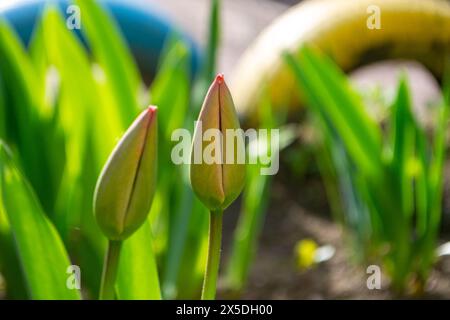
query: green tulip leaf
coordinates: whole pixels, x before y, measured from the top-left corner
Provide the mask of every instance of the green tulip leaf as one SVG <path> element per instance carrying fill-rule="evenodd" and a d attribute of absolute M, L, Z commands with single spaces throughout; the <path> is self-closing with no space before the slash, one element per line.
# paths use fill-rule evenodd
<path fill-rule="evenodd" d="M 55 228 L 44 213 L 31 187 L 18 170 L 4 144 L 0 143 L 0 170 L 1 208 L 5 212 L 14 236 L 17 253 L 30 297 L 34 299 L 80 299 L 80 292 L 67 285 L 72 274 L 66 273 L 71 263 L 62 241 Z"/>

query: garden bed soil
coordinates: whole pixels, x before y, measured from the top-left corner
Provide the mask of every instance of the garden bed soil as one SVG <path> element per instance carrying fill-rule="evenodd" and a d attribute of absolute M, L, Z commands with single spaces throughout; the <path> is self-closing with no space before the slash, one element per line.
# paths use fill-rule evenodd
<path fill-rule="evenodd" d="M 270 204 L 259 243 L 259 248 L 250 272 L 248 284 L 240 297 L 244 299 L 391 299 L 398 298 L 389 291 L 387 278 L 382 276 L 381 290 L 369 290 L 366 284 L 368 276 L 365 269 L 352 261 L 351 248 L 344 242 L 342 228 L 333 221 L 327 202 L 324 188 L 320 178 L 317 174 L 295 179 L 288 169 L 282 168 L 274 181 L 271 194 Z M 313 239 L 320 245 L 331 245 L 337 250 L 332 258 L 306 271 L 301 271 L 296 267 L 294 249 L 297 241 L 308 238 Z M 422 297 L 428 299 L 450 299 L 450 256 L 441 260 L 433 270 Z M 232 232 L 236 222 L 237 215 L 235 211 L 225 220 L 224 251 L 224 261 L 230 245 Z M 450 241 L 448 229 L 442 235 L 440 242 Z M 231 298 L 226 292 L 220 290 L 218 298 Z"/>

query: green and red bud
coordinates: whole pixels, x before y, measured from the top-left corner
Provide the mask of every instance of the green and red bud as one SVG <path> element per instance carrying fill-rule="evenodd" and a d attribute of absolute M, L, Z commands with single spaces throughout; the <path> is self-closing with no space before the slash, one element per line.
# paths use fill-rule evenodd
<path fill-rule="evenodd" d="M 157 162 L 157 107 L 150 106 L 139 115 L 125 133 L 111 154 L 98 179 L 94 197 L 94 213 L 98 224 L 105 235 L 111 240 L 124 240 L 139 228 L 145 220 L 150 210 L 156 186 Z"/>
<path fill-rule="evenodd" d="M 219 73 L 210 87 L 203 103 L 194 133 L 191 157 L 190 174 L 191 185 L 198 198 L 212 211 L 218 211 L 223 210 L 229 206 L 238 196 L 241 192 L 243 188 L 245 180 L 245 163 L 237 160 L 239 150 L 237 149 L 232 141 L 227 141 L 227 130 L 241 131 L 238 118 L 230 92 L 225 82 L 222 74 Z M 210 129 L 215 129 L 220 131 L 220 148 L 214 152 L 219 152 L 218 156 L 221 160 L 213 163 L 202 161 L 198 161 L 197 156 L 203 156 L 205 149 L 210 148 L 210 144 L 215 141 L 205 141 L 203 133 Z M 226 152 L 234 151 L 232 161 L 228 161 Z M 232 151 L 227 148 L 229 142 L 234 146 Z"/>

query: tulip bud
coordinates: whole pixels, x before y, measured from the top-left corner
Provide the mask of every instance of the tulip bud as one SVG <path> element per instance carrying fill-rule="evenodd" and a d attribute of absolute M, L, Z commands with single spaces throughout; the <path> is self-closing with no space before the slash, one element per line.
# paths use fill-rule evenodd
<path fill-rule="evenodd" d="M 212 211 L 223 210 L 227 207 L 235 200 L 242 190 L 245 180 L 245 148 L 239 149 L 234 145 L 232 150 L 228 150 L 227 130 L 232 130 L 241 134 L 239 122 L 231 95 L 227 86 L 224 81 L 223 75 L 219 73 L 210 87 L 204 101 L 194 133 L 193 143 L 191 156 L 190 175 L 191 184 L 194 191 L 200 200 Z M 219 157 L 221 161 L 212 163 L 205 161 L 203 156 L 205 149 L 214 141 L 208 139 L 204 139 L 203 134 L 210 129 L 216 129 L 221 133 L 219 150 L 214 151 L 220 153 Z M 237 161 L 239 151 L 244 153 L 244 161 L 241 162 Z M 226 152 L 234 152 L 231 163 L 228 161 Z M 241 136 L 242 142 L 243 148 L 243 136 Z"/>
<path fill-rule="evenodd" d="M 156 184 L 157 156 L 157 111 L 156 107 L 151 106 L 142 112 L 125 133 L 111 154 L 98 179 L 94 197 L 94 213 L 97 221 L 104 234 L 111 240 L 123 240 L 128 237 L 142 225 L 148 215 L 152 202 Z"/>

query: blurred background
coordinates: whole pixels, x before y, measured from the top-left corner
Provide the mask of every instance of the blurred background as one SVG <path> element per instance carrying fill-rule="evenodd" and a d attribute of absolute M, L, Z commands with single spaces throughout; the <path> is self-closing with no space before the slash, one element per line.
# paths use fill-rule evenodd
<path fill-rule="evenodd" d="M 361 263 L 346 224 L 337 216 L 342 206 L 331 190 L 317 157 L 319 143 L 310 116 L 301 111 L 285 117 L 283 110 L 274 104 L 275 108 L 267 107 L 273 121 L 256 121 L 260 127 L 283 127 L 288 133 L 281 154 L 279 173 L 268 181 L 256 177 L 250 178 L 243 196 L 226 211 L 224 219 L 223 255 L 218 297 L 252 299 L 387 299 L 399 297 L 389 287 L 389 279 L 383 272 L 381 289 L 371 290 L 367 288 L 367 260 Z M 273 26 L 301 2 L 291 0 L 223 0 L 215 22 L 211 0 L 111 0 L 96 1 L 116 21 L 145 86 L 144 99 L 135 98 L 136 111 L 147 101 L 170 108 L 176 105 L 181 115 L 178 124 L 184 125 L 197 116 L 198 104 L 205 92 L 204 74 L 222 72 L 236 94 L 236 106 L 246 128 L 254 126 L 256 111 L 240 102 L 256 100 L 247 97 L 247 93 L 254 93 L 266 71 L 275 65 L 264 64 L 264 56 L 280 55 L 279 44 L 299 30 L 284 27 L 271 41 L 264 41 L 264 30 Z M 367 45 L 369 54 L 352 64 L 337 54 L 339 34 L 322 41 L 331 45 L 323 50 L 332 57 L 348 76 L 349 80 L 367 105 L 392 105 L 395 99 L 398 79 L 402 73 L 408 77 L 413 112 L 424 127 L 432 126 L 433 119 L 429 106 L 442 100 L 442 76 L 423 61 L 424 52 L 445 52 L 450 42 L 450 35 L 444 27 L 441 32 L 430 29 L 430 40 L 438 45 L 420 49 L 417 60 L 405 53 L 413 42 L 411 34 L 400 28 L 393 36 L 404 50 L 397 54 L 396 43 L 374 49 Z M 190 190 L 184 170 L 176 171 L 166 158 L 161 158 L 160 193 L 156 198 L 149 220 L 154 237 L 154 249 L 158 266 L 162 296 L 168 298 L 196 298 L 202 277 L 197 274 L 185 288 L 182 283 L 192 269 L 201 269 L 204 238 L 198 235 L 205 230 L 204 210 L 182 189 Z M 72 259 L 90 266 L 86 260 L 94 261 L 85 296 L 92 297 L 98 272 L 103 242 L 95 238 L 96 230 L 89 230 L 89 236 L 83 235 L 83 223 L 91 223 L 52 199 L 47 207 L 50 219 L 56 226 Z M 0 4 L 0 20 L 5 19 L 17 33 L 39 70 L 39 49 L 48 54 L 44 69 L 57 64 L 57 52 L 71 51 L 66 47 L 57 47 L 64 41 L 54 38 L 42 46 L 33 32 L 42 14 L 45 0 L 3 0 Z M 442 205 L 442 221 L 437 242 L 441 252 L 424 287 L 416 291 L 428 298 L 450 299 L 450 262 L 448 244 L 450 240 L 450 162 L 446 160 L 443 172 L 445 176 Z M 95 65 L 107 70 L 108 61 L 101 56 L 112 47 L 101 48 L 102 38 L 94 33 L 96 20 L 85 30 L 83 9 L 81 15 L 82 29 L 73 31 L 89 49 L 86 54 L 94 57 Z M 356 28 L 342 31 L 356 40 L 345 44 L 351 52 L 364 37 L 358 28 L 366 28 L 355 22 Z M 408 5 L 402 0 L 391 12 L 403 14 L 398 25 L 408 25 Z M 244 67 L 255 53 L 254 48 L 260 50 L 256 64 L 263 71 L 254 74 Z M 79 176 L 96 175 L 107 152 L 102 150 L 91 170 Z M 18 78 L 7 78 L 7 67 L 0 64 L 0 73 L 6 88 L 14 86 Z M 449 18 L 447 10 L 440 15 L 430 10 L 424 21 L 436 21 Z M 290 96 L 296 87 L 291 86 L 271 86 L 282 96 Z M 376 107 L 375 118 L 384 130 L 386 109 Z M 294 20 L 312 34 L 307 17 L 299 14 Z M 110 133 L 109 147 L 124 128 L 122 123 Z M 323 4 L 331 12 L 346 1 L 335 0 Z M 112 84 L 111 94 L 105 93 L 104 105 L 117 98 Z M 78 103 L 65 102 L 69 106 L 82 104 L 90 92 L 81 92 Z M 24 164 L 34 159 L 26 159 L 18 142 L 17 156 Z M 89 182 L 73 177 L 73 185 L 93 185 L 92 178 Z M 173 113 L 169 112 L 161 117 L 168 128 L 174 125 L 169 118 Z M 171 81 L 181 75 L 187 84 L 178 86 Z M 8 298 L 7 287 L 8 278 L 4 274 L 3 297 Z M 213 68 L 204 71 L 212 55 L 216 58 Z M 64 16 L 68 1 L 57 1 Z M 84 208 L 90 208 L 88 187 L 84 199 Z M 171 99 L 170 94 L 187 91 L 192 93 Z M 118 72 L 115 78 L 106 72 L 106 83 L 122 76 Z M 64 105 L 65 100 L 56 95 L 54 105 Z M 439 3 L 448 10 L 448 0 L 424 2 Z M 364 22 L 368 12 L 355 10 Z M 265 104 L 258 101 L 254 109 L 263 110 Z M 6 141 L 15 144 L 14 135 L 6 136 Z M 46 191 L 38 192 L 44 203 Z M 60 219 L 65 213 L 76 218 Z M 323 0 L 308 0 L 304 3 L 319 3 Z M 241 269 L 242 273 L 233 274 L 232 269 Z M 67 76 L 68 87 L 72 86 L 71 77 Z M 133 64 L 126 60 L 123 69 Z M 74 151 L 64 145 L 67 154 Z M 34 189 L 39 190 L 38 183 L 32 183 Z M 116 114 L 123 115 L 119 105 Z M 211 55 L 211 46 L 218 50 Z M 3 48 L 0 53 L 13 52 Z M 336 174 L 325 171 L 334 179 Z M 115 64 L 121 64 L 122 54 Z M 33 182 L 33 170 L 28 174 Z M 214 41 L 214 31 L 219 38 Z M 164 132 L 161 139 L 167 138 Z"/>
<path fill-rule="evenodd" d="M 352 265 L 352 253 L 345 249 L 341 228 L 334 223 L 323 184 L 314 167 L 305 173 L 299 163 L 293 164 L 291 159 L 304 156 L 296 154 L 296 146 L 282 153 L 284 162 L 281 168 L 281 173 L 276 176 L 270 197 L 267 219 L 264 225 L 258 251 L 250 273 L 248 286 L 243 297 L 254 299 L 297 299 L 354 298 L 367 299 L 390 298 L 392 294 L 385 290 L 368 290 L 366 285 L 367 275 L 364 269 Z M 222 2 L 221 23 L 221 38 L 218 53 L 218 70 L 226 75 L 231 74 L 242 55 L 262 31 L 287 10 L 302 1 L 288 0 L 226 0 Z M 380 62 L 359 68 L 351 72 L 351 78 L 356 87 L 364 89 L 379 87 L 392 99 L 397 78 L 401 72 L 407 72 L 410 82 L 414 106 L 422 119 L 427 118 L 425 108 L 430 101 L 436 101 L 440 96 L 439 85 L 431 73 L 421 64 L 411 60 Z M 193 0 L 186 2 L 175 0 L 148 0 L 148 2 L 188 34 L 202 47 L 206 47 L 209 12 L 209 0 Z M 312 239 L 324 247 L 325 257 L 331 252 L 335 252 L 329 260 L 307 271 L 300 271 L 296 265 L 297 254 L 295 249 L 301 239 Z M 450 259 L 443 259 L 438 266 L 438 270 L 431 279 L 428 290 L 433 292 L 432 297 L 450 298 Z M 238 210 L 234 211 L 224 222 L 228 231 L 225 235 L 224 252 L 226 257 L 231 242 L 232 233 L 238 218 Z M 450 202 L 445 200 L 443 244 L 449 238 L 450 224 Z"/>

